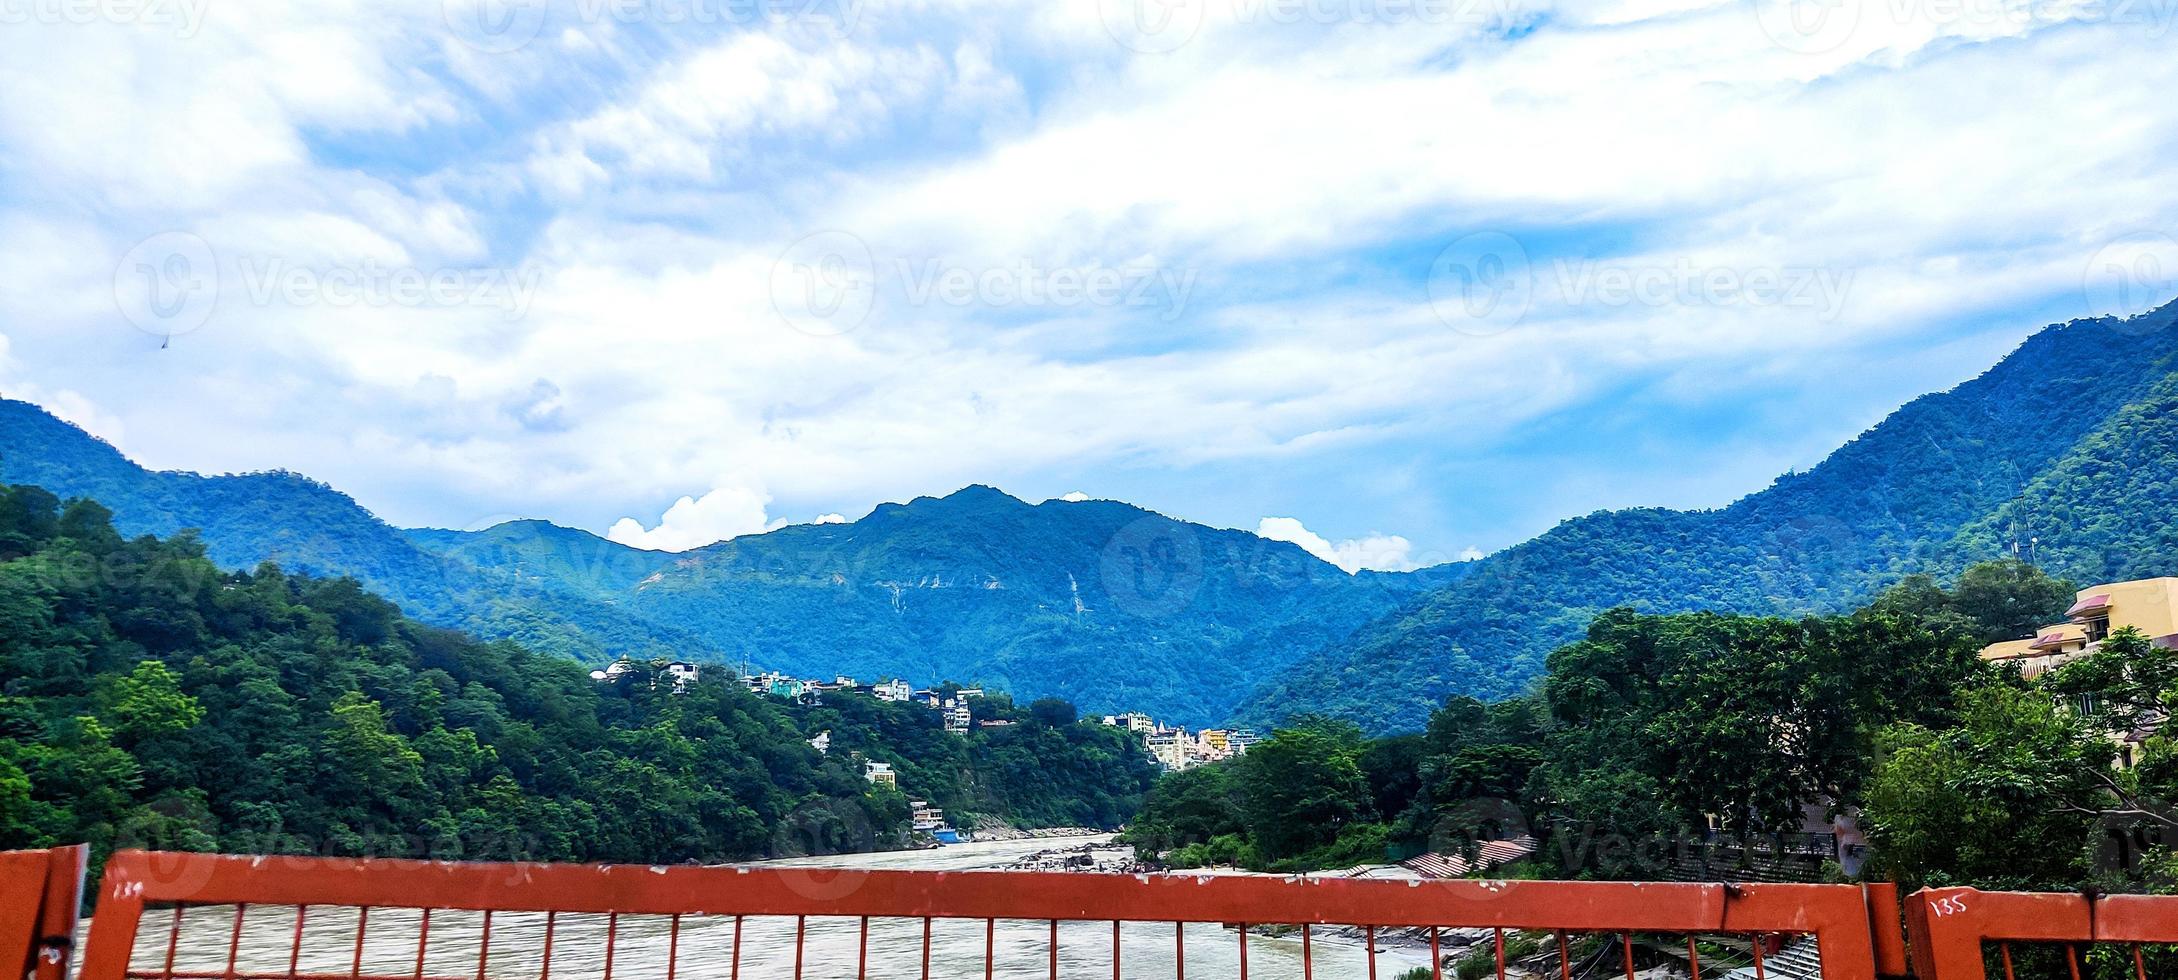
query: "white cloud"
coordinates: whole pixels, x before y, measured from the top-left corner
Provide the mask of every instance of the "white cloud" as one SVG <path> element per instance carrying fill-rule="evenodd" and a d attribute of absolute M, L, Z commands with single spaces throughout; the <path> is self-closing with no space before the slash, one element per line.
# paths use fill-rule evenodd
<path fill-rule="evenodd" d="M 1266 539 L 1294 543 L 1311 554 L 1350 573 L 1365 569 L 1392 571 L 1409 571 L 1421 566 L 1414 558 L 1412 542 L 1402 536 L 1376 534 L 1333 542 L 1307 529 L 1298 519 L 1286 517 L 1264 517 L 1259 523 L 1256 533 Z"/>
<path fill-rule="evenodd" d="M 641 549 L 679 552 L 748 534 L 771 530 L 784 524 L 767 518 L 766 509 L 772 498 L 761 490 L 739 485 L 727 485 L 712 490 L 700 498 L 682 497 L 666 511 L 657 525 L 647 529 L 635 518 L 625 517 L 613 524 L 606 535 L 609 540 Z"/>
<path fill-rule="evenodd" d="M 1319 33 L 1218 21 L 1171 55 L 1135 58 L 1111 42 L 1092 4 L 878 5 L 849 38 L 586 25 L 513 55 L 483 55 L 447 37 L 439 2 L 357 9 L 220 2 L 187 43 L 94 25 L 0 31 L 0 267 L 0 310 L 16 371 L 156 464 L 219 471 L 288 466 L 334 482 L 397 522 L 425 525 L 513 509 L 612 532 L 643 547 L 683 548 L 771 526 L 769 490 L 799 514 L 971 483 L 1125 471 L 1128 490 L 1265 473 L 1258 501 L 1198 490 L 1186 516 L 1222 524 L 1293 511 L 1320 480 L 1280 475 L 1289 461 L 1369 474 L 1416 459 L 1453 462 L 1608 390 L 1642 390 L 1698 407 L 1760 372 L 1765 388 L 1812 386 L 1874 344 L 1893 351 L 1939 320 L 2012 322 L 1996 313 L 2077 291 L 2088 256 L 2120 234 L 2178 227 L 2178 196 L 2164 176 L 2178 133 L 2178 69 L 2166 42 L 2119 24 L 1869 22 L 1846 46 L 1812 57 L 1772 44 L 1745 3 L 1645 0 L 1560 8 L 1512 38 L 1467 25 L 1342 25 Z M 216 319 L 166 351 L 113 315 L 113 262 L 149 232 L 196 228 L 221 255 L 462 267 L 537 263 L 552 274 L 525 318 L 491 309 L 256 305 L 224 292 Z M 783 324 L 768 290 L 781 251 L 811 230 L 856 233 L 884 261 L 966 268 L 1158 266 L 1202 275 L 1184 317 L 1132 309 L 888 303 L 843 337 L 810 337 Z M 1568 295 L 1553 263 L 1562 257 L 1624 267 L 1821 268 L 1854 273 L 1844 310 L 1828 319 L 1769 308 L 1597 303 Z M 1489 337 L 1447 329 L 1418 280 L 1437 244 L 1473 229 L 1528 227 L 1539 283 L 1525 323 Z M 1422 560 L 1396 535 L 1330 542 L 1313 550 L 1354 569 Z M 1846 425 L 1870 422 L 1894 390 L 1838 407 Z M 648 528 L 627 513 L 702 487 Z M 1402 485 L 1354 506 L 1390 510 L 1418 495 Z M 1567 511 L 1631 502 L 1602 490 L 1565 504 Z M 1434 556 L 1450 546 L 1398 516 Z"/>
<path fill-rule="evenodd" d="M 1066 502 L 1082 502 L 1091 499 L 1087 493 L 1080 491 L 1074 491 L 1062 495 L 1059 499 Z"/>
<path fill-rule="evenodd" d="M 838 513 L 827 513 L 817 517 L 810 523 L 821 525 L 851 523 L 845 515 Z"/>

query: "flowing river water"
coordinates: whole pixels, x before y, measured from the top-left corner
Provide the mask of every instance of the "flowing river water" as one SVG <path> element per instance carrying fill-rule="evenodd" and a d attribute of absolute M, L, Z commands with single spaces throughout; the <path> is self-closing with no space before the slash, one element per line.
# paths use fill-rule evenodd
<path fill-rule="evenodd" d="M 131 969 L 157 977 L 222 977 L 232 947 L 242 975 L 344 978 L 355 971 L 359 914 L 355 909 L 313 908 L 304 916 L 302 947 L 291 963 L 296 911 L 291 907 L 247 907 L 237 939 L 234 906 L 192 907 L 184 912 L 170 969 L 165 957 L 174 917 L 166 911 L 146 911 Z M 372 909 L 363 932 L 361 975 L 406 978 L 418 974 L 419 937 L 424 938 L 421 974 L 429 980 L 483 977 L 538 980 L 545 974 L 545 915 L 498 912 L 491 917 L 488 950 L 484 948 L 484 919 L 480 913 L 434 911 L 426 934 L 418 911 L 396 909 Z M 562 914 L 551 928 L 550 977 L 575 980 L 666 980 L 672 922 L 670 918 L 624 915 L 609 927 L 605 916 Z M 1099 839 L 976 842 L 930 850 L 767 861 L 764 866 L 821 869 L 984 870 L 1004 868 L 1035 852 Z M 736 918 L 687 916 L 681 921 L 673 974 L 693 980 L 724 980 L 734 972 Z M 856 977 L 860 923 L 854 918 L 811 917 L 802 936 L 800 976 L 812 980 L 839 980 Z M 750 917 L 740 922 L 739 976 L 751 980 L 788 980 L 796 976 L 796 921 Z M 999 920 L 991 937 L 995 978 L 1039 980 L 1050 977 L 1048 922 Z M 870 922 L 867 975 L 871 980 L 916 980 L 922 976 L 922 920 L 881 919 Z M 930 977 L 975 978 L 984 976 L 985 924 L 982 920 L 936 920 L 932 926 Z M 1172 979 L 1176 974 L 1174 926 L 1169 923 L 1127 923 L 1120 927 L 1121 977 Z M 1062 922 L 1058 928 L 1061 978 L 1111 978 L 1113 934 L 1110 922 Z M 1236 931 L 1208 923 L 1186 925 L 1185 975 L 1200 978 L 1238 977 L 1239 941 Z M 1249 974 L 1266 980 L 1303 977 L 1299 939 L 1255 935 L 1249 938 Z M 1366 952 L 1359 943 L 1318 932 L 1313 942 L 1314 977 L 1329 980 L 1369 977 Z M 1426 950 L 1379 945 L 1376 976 L 1386 980 L 1427 962 Z M 608 930 L 613 953 L 607 974 Z"/>

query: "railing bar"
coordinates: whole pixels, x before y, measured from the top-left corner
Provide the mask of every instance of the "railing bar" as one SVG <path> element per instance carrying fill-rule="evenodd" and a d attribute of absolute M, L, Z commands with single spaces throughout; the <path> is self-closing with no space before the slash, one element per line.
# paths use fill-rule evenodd
<path fill-rule="evenodd" d="M 1442 980 L 1442 962 L 1440 928 L 1432 925 L 1430 933 L 1430 940 L 1431 974 L 1432 980 Z"/>
<path fill-rule="evenodd" d="M 1505 955 L 1504 932 L 1502 928 L 1495 928 L 1493 932 L 1493 939 L 1495 959 L 1495 968 L 1497 980 L 1505 980 Z"/>
<path fill-rule="evenodd" d="M 2067 943 L 2066 947 L 2067 959 L 2071 980 L 2081 980 L 2080 967 L 2076 944 Z"/>
<path fill-rule="evenodd" d="M 299 967 L 300 947 L 306 913 L 309 906 L 305 904 L 297 904 L 290 957 L 287 976 L 292 979 L 298 975 Z"/>
<path fill-rule="evenodd" d="M 546 927 L 543 946 L 540 978 L 549 978 L 556 930 L 557 911 L 547 911 Z"/>
<path fill-rule="evenodd" d="M 1623 966 L 1628 980 L 1634 980 L 1636 975 L 1634 951 L 1630 933 L 1622 933 Z M 1759 980 L 1759 956 L 1757 960 L 1758 976 Z"/>
<path fill-rule="evenodd" d="M 986 918 L 985 980 L 992 980 L 994 973 L 995 929 L 995 918 Z"/>
<path fill-rule="evenodd" d="M 352 956 L 350 977 L 360 977 L 368 921 L 370 910 L 370 906 L 364 906 L 359 909 L 357 933 L 356 940 Z"/>
<path fill-rule="evenodd" d="M 608 928 L 605 943 L 605 954 L 603 972 L 603 980 L 612 980 L 614 968 L 614 964 L 617 935 L 617 924 L 618 912 L 608 913 Z"/>
<path fill-rule="evenodd" d="M 2000 956 L 2004 971 L 2006 980 L 2016 980 L 2012 959 L 2011 950 L 2009 942 L 2002 942 L 2000 946 Z"/>
<path fill-rule="evenodd" d="M 1765 980 L 1766 976 L 1765 969 L 1765 963 L 1763 947 L 1765 943 L 1765 935 L 1756 934 L 1752 945 L 1756 980 Z"/>
<path fill-rule="evenodd" d="M 678 948 L 680 941 L 680 934 L 682 915 L 677 913 L 670 918 L 668 960 L 666 980 L 675 980 L 677 971 Z M 487 912 L 487 926 L 489 921 Z"/>
<path fill-rule="evenodd" d="M 1121 980 L 1121 922 L 1115 919 L 1112 924 L 1113 972 L 1113 980 Z"/>
<path fill-rule="evenodd" d="M 247 905 L 243 903 L 236 903 L 230 938 L 225 976 L 232 977 L 236 974 L 240 942 Z"/>
<path fill-rule="evenodd" d="M 1176 980 L 1185 980 L 1185 971 L 1184 922 L 1175 921 L 1176 945 Z"/>
<path fill-rule="evenodd" d="M 733 947 L 730 963 L 730 980 L 739 980 L 742 946 L 744 917 L 736 914 L 733 939 Z"/>
<path fill-rule="evenodd" d="M 1698 952 L 1696 937 L 1690 934 L 1687 938 L 1687 947 L 1689 959 L 1690 980 L 1700 980 Z"/>
<path fill-rule="evenodd" d="M 2133 959 L 2135 963 L 2137 980 L 2147 980 L 2141 945 L 2135 942 L 2132 946 Z"/>
<path fill-rule="evenodd" d="M 1248 925 L 1245 921 L 1238 924 L 1239 952 L 1239 968 L 1240 980 L 1247 980 L 1249 967 L 1248 958 Z"/>
<path fill-rule="evenodd" d="M 1561 930 L 1556 933 L 1561 956 L 1561 980 L 1571 980 L 1570 967 L 1570 953 L 1569 936 L 1565 931 Z"/>
<path fill-rule="evenodd" d="M 180 932 L 183 918 L 184 906 L 178 904 L 174 907 L 172 921 L 164 963 L 163 976 L 170 978 L 174 976 L 174 966 Z"/>
<path fill-rule="evenodd" d="M 221 970 L 177 970 L 174 975 L 175 980 L 225 980 L 227 974 Z M 276 971 L 260 972 L 239 971 L 234 974 L 235 980 L 286 980 L 288 974 Z M 351 975 L 343 972 L 327 973 L 312 973 L 306 972 L 294 975 L 301 980 L 349 980 Z M 131 970 L 125 975 L 140 980 L 151 980 L 164 976 L 160 972 L 147 970 Z M 424 980 L 474 980 L 469 975 L 451 976 L 433 974 L 427 976 Z M 404 974 L 401 980 L 409 980 Z"/>
<path fill-rule="evenodd" d="M 932 918 L 926 915 L 923 919 L 921 962 L 923 980 L 929 980 L 931 974 Z"/>
<path fill-rule="evenodd" d="M 477 980 L 486 980 L 487 970 L 493 920 L 493 911 L 488 909 L 483 912 L 477 971 Z"/>
<path fill-rule="evenodd" d="M 1059 953 L 1058 920 L 1052 919 L 1049 923 L 1049 963 L 1051 980 L 1059 980 Z"/>
<path fill-rule="evenodd" d="M 1377 954 L 1375 938 L 1375 927 L 1371 925 L 1365 927 L 1365 941 L 1367 948 L 1367 967 L 1369 980 L 1377 980 Z"/>
<path fill-rule="evenodd" d="M 869 916 L 860 916 L 859 925 L 858 940 L 857 980 L 865 980 L 867 973 L 867 961 L 869 926 Z"/>
<path fill-rule="evenodd" d="M 423 908 L 421 913 L 418 944 L 415 965 L 412 977 L 416 980 L 422 980 L 424 973 L 431 919 L 431 908 Z"/>
<path fill-rule="evenodd" d="M 1313 980 L 1313 971 L 1311 937 L 1311 926 L 1305 922 L 1302 926 L 1302 941 L 1304 980 Z"/>
<path fill-rule="evenodd" d="M 804 940 L 806 928 L 806 915 L 796 915 L 796 922 L 794 973 L 795 980 L 801 980 L 803 967 Z"/>

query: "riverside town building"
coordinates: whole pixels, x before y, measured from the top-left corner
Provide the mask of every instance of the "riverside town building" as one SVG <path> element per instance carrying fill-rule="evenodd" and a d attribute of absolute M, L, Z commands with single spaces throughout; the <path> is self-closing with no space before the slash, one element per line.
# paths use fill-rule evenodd
<path fill-rule="evenodd" d="M 2077 592 L 2075 603 L 2066 611 L 2067 621 L 2042 627 L 2033 636 L 1991 644 L 1979 652 L 1982 660 L 2018 664 L 2022 675 L 2030 679 L 2094 653 L 2113 631 L 2130 626 L 2147 635 L 2156 647 L 2178 648 L 2178 577 L 2161 577 L 2092 586 Z M 2165 719 L 2157 719 L 2130 731 L 2108 731 L 2118 748 L 2119 766 L 2129 769 L 2139 757 L 2139 744 L 2159 731 Z M 2085 715 L 2100 714 L 2101 706 L 2092 695 L 2069 707 Z"/>

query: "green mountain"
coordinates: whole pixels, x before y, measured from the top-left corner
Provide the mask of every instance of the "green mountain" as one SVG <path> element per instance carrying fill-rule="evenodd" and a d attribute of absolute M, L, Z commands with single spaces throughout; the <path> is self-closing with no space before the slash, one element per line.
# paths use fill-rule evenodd
<path fill-rule="evenodd" d="M 622 654 L 710 658 L 802 674 L 983 682 L 1024 696 L 1061 695 L 1094 712 L 1134 709 L 1193 724 L 1237 719 L 1266 724 L 1306 710 L 1346 717 L 1379 731 L 1418 727 L 1447 694 L 1499 697 L 1527 689 L 1548 651 L 1574 639 L 1604 608 L 1790 614 L 1848 610 L 1909 572 L 1947 573 L 2020 546 L 2056 574 L 2089 580 L 2170 572 L 2159 558 L 2178 496 L 2178 431 L 2164 422 L 2178 407 L 2173 306 L 2132 320 L 2079 321 L 2042 330 L 1977 379 L 1911 402 L 1816 466 L 1715 511 L 1637 509 L 1589 514 L 1483 560 L 1400 574 L 1347 575 L 1290 544 L 1184 522 L 1115 501 L 1027 503 L 985 486 L 879 507 L 855 523 L 792 526 L 674 555 L 641 551 L 541 521 L 515 521 L 478 532 L 391 528 L 334 490 L 289 473 L 210 477 L 145 471 L 105 444 L 27 404 L 0 400 L 0 479 L 106 501 L 129 534 L 198 529 L 212 559 L 231 569 L 274 560 L 290 570 L 353 575 L 419 619 L 594 662 Z"/>
<path fill-rule="evenodd" d="M 842 692 L 807 707 L 750 692 L 725 670 L 671 678 L 655 660 L 599 681 L 575 661 L 417 624 L 349 579 L 217 569 L 194 538 L 122 537 L 95 500 L 61 501 L 42 487 L 0 485 L 0 850 L 87 841 L 100 853 L 119 846 L 239 852 L 668 863 L 857 850 L 908 843 L 911 795 L 937 803 L 965 825 L 1116 826 L 1130 819 L 1156 771 L 1140 741 L 1118 728 L 1078 720 L 1071 705 L 1045 700 L 1022 710 L 998 694 L 974 702 L 980 716 L 1017 723 L 950 734 L 928 708 Z M 892 764 L 898 787 L 875 788 L 864 778 L 864 759 Z"/>
<path fill-rule="evenodd" d="M 1199 722 L 1219 721 L 1257 678 L 1349 633 L 1418 589 L 1457 577 L 1462 565 L 1409 574 L 1351 576 L 1287 543 L 1183 522 L 1115 501 L 1026 503 L 989 487 L 972 486 L 945 497 L 884 504 L 853 523 L 796 525 L 673 555 L 637 551 L 544 522 L 512 522 L 481 532 L 410 531 L 417 545 L 490 573 L 597 597 L 648 621 L 675 624 L 709 639 L 738 661 L 811 675 L 970 680 L 1025 694 L 1062 696 L 1098 712 L 1132 709 Z"/>
<path fill-rule="evenodd" d="M 1909 572 L 1954 573 L 1970 561 L 2010 555 L 2015 541 L 2053 574 L 2089 581 L 2172 573 L 2173 518 L 2178 518 L 2178 303 L 2131 320 L 2078 321 L 2044 329 L 1979 378 L 1906 405 L 1811 469 L 1714 511 L 1635 509 L 1574 518 L 1525 543 L 1483 559 L 1461 580 L 1417 596 L 1392 613 L 1308 658 L 1251 694 L 1239 714 L 1264 723 L 1304 709 L 1348 717 L 1376 730 L 1416 729 L 1449 693 L 1497 697 L 1519 693 L 1538 675 L 1548 651 L 1578 638 L 1595 614 L 1616 605 L 1658 613 L 1704 610 L 1773 615 L 1843 611 Z"/>
<path fill-rule="evenodd" d="M 447 559 L 415 543 L 336 490 L 300 475 L 284 471 L 220 476 L 143 469 L 108 444 L 28 403 L 0 398 L 0 482 L 40 485 L 63 497 L 96 499 L 113 511 L 117 527 L 127 534 L 169 536 L 194 528 L 212 561 L 227 569 L 249 569 L 265 561 L 315 576 L 350 576 L 426 622 L 596 662 L 620 653 L 639 655 L 716 653 L 716 647 L 671 624 L 653 624 L 613 608 L 606 598 L 569 592 L 548 581 L 502 576 Z"/>
<path fill-rule="evenodd" d="M 1141 710 L 1198 724 L 1222 720 L 1258 678 L 1346 635 L 1415 592 L 1457 578 L 1466 566 L 1452 565 L 1410 574 L 1346 574 L 1288 543 L 1192 524 L 1112 501 L 1026 503 L 986 486 L 879 508 L 854 523 L 793 526 L 678 554 L 643 551 L 543 521 L 515 521 L 477 532 L 392 528 L 334 489 L 290 473 L 213 476 L 144 470 L 109 445 L 27 403 L 0 400 L 0 481 L 40 485 L 62 496 L 98 498 L 125 533 L 167 535 L 195 528 L 213 562 L 234 570 L 274 561 L 288 571 L 351 576 L 422 621 L 599 663 L 622 654 L 716 660 L 813 676 L 902 677 L 921 684 L 950 679 L 983 683 L 1026 696 L 1064 696 L 1091 711 Z"/>

